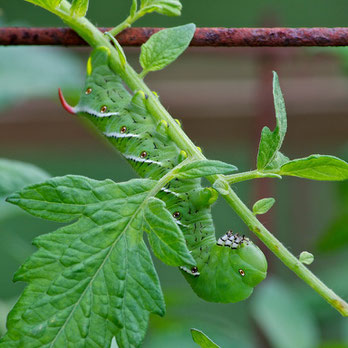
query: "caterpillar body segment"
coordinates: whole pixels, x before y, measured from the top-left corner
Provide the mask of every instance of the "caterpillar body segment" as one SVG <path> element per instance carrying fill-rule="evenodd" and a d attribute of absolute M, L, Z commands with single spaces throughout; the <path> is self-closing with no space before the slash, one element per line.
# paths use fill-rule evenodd
<path fill-rule="evenodd" d="M 60 92 L 60 98 L 65 109 L 89 120 L 123 156 L 130 164 L 140 177 L 158 180 L 187 157 L 186 152 L 179 148 L 168 134 L 168 124 L 164 121 L 158 122 L 152 116 L 147 107 L 147 97 L 144 92 L 138 91 L 133 95 L 126 89 L 121 78 L 109 68 L 109 50 L 102 47 L 93 51 L 88 63 L 86 80 L 79 103 L 74 107 L 68 106 Z M 197 263 L 197 267 L 192 269 L 187 265 L 182 265 L 181 270 L 197 295 L 208 301 L 219 302 L 234 302 L 242 300 L 250 295 L 253 287 L 265 277 L 267 264 L 263 254 L 252 242 L 240 241 L 237 248 L 229 248 L 216 245 L 215 231 L 211 213 L 211 205 L 217 200 L 217 192 L 211 188 L 202 188 L 201 179 L 174 179 L 159 191 L 156 197 L 163 201 L 184 234 L 187 245 Z M 240 270 L 245 273 L 243 277 Z"/>

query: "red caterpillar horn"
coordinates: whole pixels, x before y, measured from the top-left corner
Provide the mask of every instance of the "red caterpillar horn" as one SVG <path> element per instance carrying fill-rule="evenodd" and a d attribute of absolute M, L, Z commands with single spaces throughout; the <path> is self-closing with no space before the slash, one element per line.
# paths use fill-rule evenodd
<path fill-rule="evenodd" d="M 75 108 L 69 105 L 66 101 L 64 97 L 61 89 L 59 87 L 58 92 L 60 101 L 64 109 L 68 112 L 75 115 L 76 114 L 75 109 Z"/>

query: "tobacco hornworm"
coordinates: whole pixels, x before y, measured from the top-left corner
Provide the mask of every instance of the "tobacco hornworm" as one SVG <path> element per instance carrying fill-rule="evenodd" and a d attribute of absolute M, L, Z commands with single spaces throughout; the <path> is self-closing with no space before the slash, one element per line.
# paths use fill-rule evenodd
<path fill-rule="evenodd" d="M 214 227 L 211 214 L 211 206 L 217 198 L 217 192 L 211 188 L 202 188 L 200 179 L 174 180 L 170 181 L 156 196 L 164 201 L 168 210 L 172 213 L 183 233 L 188 247 L 197 263 L 197 267 L 189 269 L 183 265 L 181 271 L 198 296 L 208 301 L 217 302 L 236 302 L 247 298 L 252 292 L 254 287 L 266 277 L 267 263 L 262 251 L 249 240 L 229 232 L 216 242 Z M 146 96 L 140 91 L 132 95 L 126 89 L 121 78 L 109 68 L 109 49 L 101 47 L 93 51 L 88 61 L 86 82 L 78 106 L 70 107 L 65 101 L 60 90 L 60 98 L 65 110 L 90 120 L 95 126 L 125 158 L 140 176 L 157 180 L 181 162 L 187 155 L 168 137 L 166 121 L 156 122 L 146 107 Z"/>

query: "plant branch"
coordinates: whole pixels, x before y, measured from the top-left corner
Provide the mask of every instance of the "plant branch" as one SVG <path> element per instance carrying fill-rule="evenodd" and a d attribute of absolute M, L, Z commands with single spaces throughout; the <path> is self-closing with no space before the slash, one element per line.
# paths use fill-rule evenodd
<path fill-rule="evenodd" d="M 112 29 L 110 32 L 114 37 L 125 29 L 132 26 L 132 24 L 146 14 L 142 11 L 137 11 L 133 16 L 129 16 L 121 23 Z"/>
<path fill-rule="evenodd" d="M 225 180 L 230 184 L 234 184 L 239 182 L 260 178 L 277 178 L 281 179 L 282 177 L 279 175 L 275 173 L 269 172 L 264 172 L 257 170 L 252 170 L 254 171 L 249 171 L 241 173 L 225 176 Z"/>
<path fill-rule="evenodd" d="M 148 8 L 144 7 L 146 8 L 142 8 L 138 11 L 136 11 L 132 16 L 132 14 L 127 17 L 124 21 L 112 29 L 110 32 L 114 37 L 125 29 L 132 26 L 132 24 L 142 17 L 147 13 L 148 13 Z"/>
<path fill-rule="evenodd" d="M 110 62 L 110 67 L 121 77 L 132 91 L 142 90 L 148 97 L 147 101 L 149 110 L 155 119 L 159 121 L 164 120 L 168 123 L 168 131 L 173 141 L 193 159 L 200 159 L 204 161 L 205 157 L 189 138 L 161 104 L 159 100 L 145 84 L 141 78 L 127 62 L 123 68 L 117 51 L 100 31 L 85 18 L 73 18 L 69 16 L 67 9 L 71 5 L 65 0 L 61 4 L 61 11 L 56 11 L 56 13 L 85 40 L 94 48 L 102 46 L 108 47 L 111 53 Z M 239 198 L 229 185 L 230 183 L 262 177 L 260 173 L 256 171 L 252 171 L 233 176 L 225 177 L 221 175 L 215 175 L 208 178 L 212 184 L 217 180 L 227 188 L 222 195 L 227 202 L 236 212 L 249 228 L 284 264 L 302 279 L 324 298 L 329 303 L 344 316 L 348 316 L 348 304 L 323 283 L 305 266 L 293 255 L 261 224 L 251 211 Z"/>

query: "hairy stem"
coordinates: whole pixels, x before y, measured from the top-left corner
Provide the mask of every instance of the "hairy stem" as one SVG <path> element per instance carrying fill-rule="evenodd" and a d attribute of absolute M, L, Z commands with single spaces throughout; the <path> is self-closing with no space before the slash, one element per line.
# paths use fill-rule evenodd
<path fill-rule="evenodd" d="M 159 100 L 145 84 L 141 78 L 127 62 L 125 66 L 122 66 L 117 50 L 112 46 L 107 38 L 93 25 L 85 18 L 72 18 L 69 14 L 70 3 L 64 0 L 60 5 L 60 10 L 55 12 L 85 40 L 94 48 L 102 46 L 108 47 L 111 52 L 110 65 L 113 70 L 120 75 L 129 88 L 134 91 L 141 90 L 148 96 L 148 106 L 151 113 L 155 119 L 159 121 L 163 120 L 167 121 L 169 134 L 174 142 L 182 149 L 186 151 L 191 160 L 198 159 L 205 159 L 199 148 L 196 147 L 190 139 L 183 131 L 178 124 L 170 115 L 162 105 Z M 260 173 L 256 171 L 252 171 L 235 176 L 230 176 L 226 179 L 223 175 L 215 175 L 208 178 L 212 184 L 217 180 L 228 188 L 226 192 L 222 195 L 227 202 L 236 212 L 249 228 L 284 264 L 301 278 L 325 299 L 329 303 L 344 316 L 348 316 L 348 304 L 323 283 L 305 266 L 293 255 L 261 224 L 251 211 L 239 198 L 229 185 L 231 183 L 261 177 L 265 173 Z"/>

